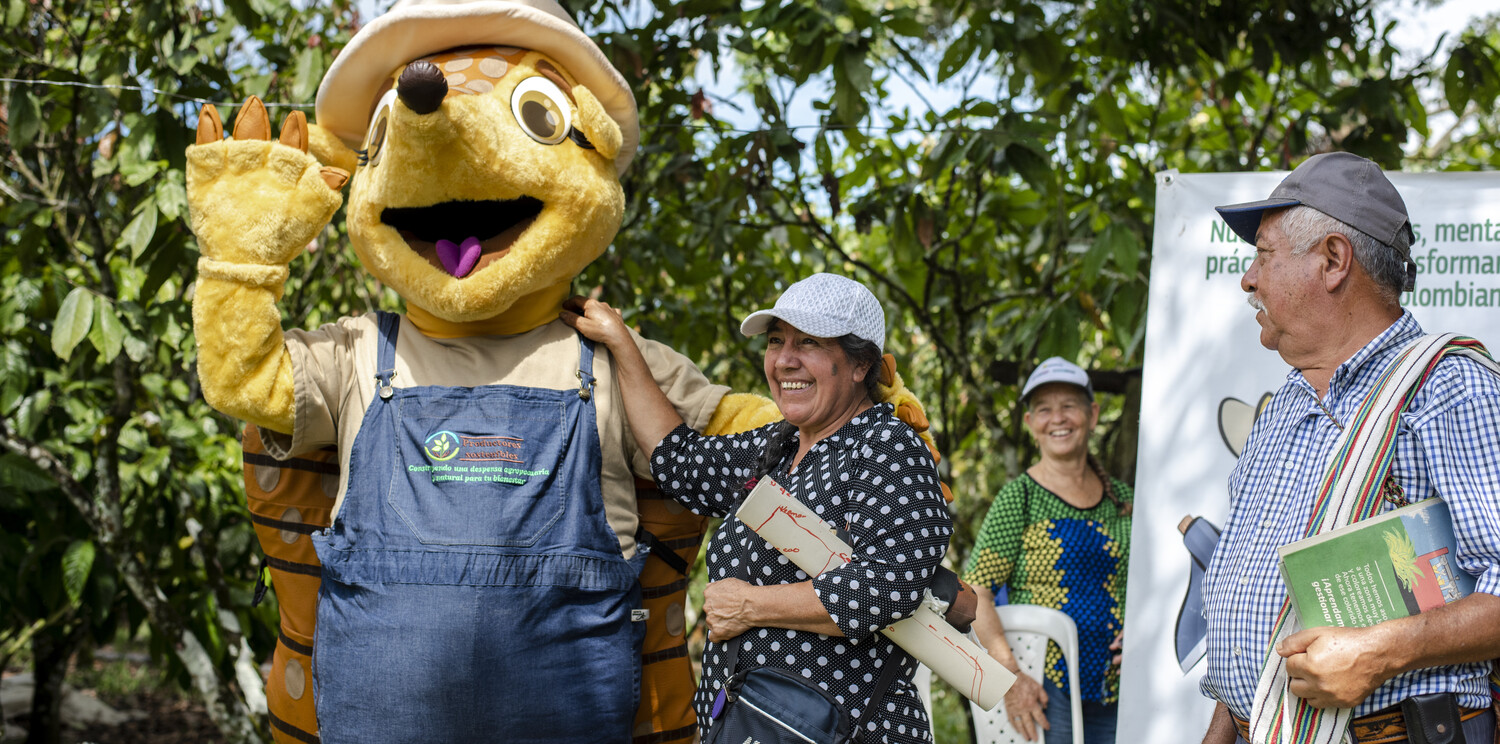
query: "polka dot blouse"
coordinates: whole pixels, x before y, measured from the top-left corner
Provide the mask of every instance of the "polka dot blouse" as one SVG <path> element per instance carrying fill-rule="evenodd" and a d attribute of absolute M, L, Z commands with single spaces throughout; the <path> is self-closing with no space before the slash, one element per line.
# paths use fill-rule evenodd
<path fill-rule="evenodd" d="M 777 628 L 752 629 L 743 636 L 740 663 L 778 667 L 798 673 L 829 691 L 857 718 L 869 701 L 883 665 L 894 657 L 905 666 L 859 733 L 861 742 L 931 742 L 930 725 L 911 679 L 917 663 L 877 631 L 913 613 L 947 547 L 952 528 L 931 455 L 914 431 L 894 417 L 890 405 L 881 403 L 861 413 L 810 449 L 794 472 L 787 472 L 797 449 L 795 435 L 770 475 L 827 522 L 848 531 L 855 552 L 852 562 L 812 579 L 816 595 L 846 638 Z M 724 517 L 709 546 L 706 558 L 710 581 L 737 577 L 762 586 L 807 581 L 805 574 L 731 514 L 742 499 L 772 426 L 730 436 L 705 437 L 682 425 L 667 436 L 653 453 L 652 469 L 659 488 L 699 514 Z M 730 675 L 720 643 L 708 643 L 695 705 L 703 735 L 707 734 L 713 700 Z"/>

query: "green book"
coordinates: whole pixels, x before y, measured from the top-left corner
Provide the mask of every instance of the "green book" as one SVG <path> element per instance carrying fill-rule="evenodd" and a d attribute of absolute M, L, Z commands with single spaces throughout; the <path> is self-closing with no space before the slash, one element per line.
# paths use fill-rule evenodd
<path fill-rule="evenodd" d="M 1348 526 L 1279 547 L 1281 573 L 1304 627 L 1334 626 L 1363 627 L 1391 619 L 1409 616 L 1455 601 L 1475 590 L 1476 578 L 1458 568 L 1455 557 L 1456 545 L 1449 508 L 1441 499 L 1433 498 L 1384 513 Z"/>

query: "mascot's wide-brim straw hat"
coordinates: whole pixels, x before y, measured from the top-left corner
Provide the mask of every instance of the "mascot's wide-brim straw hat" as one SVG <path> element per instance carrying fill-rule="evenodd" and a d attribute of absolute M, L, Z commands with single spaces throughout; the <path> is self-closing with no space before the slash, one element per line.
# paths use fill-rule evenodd
<path fill-rule="evenodd" d="M 425 56 L 464 46 L 511 46 L 540 52 L 557 61 L 593 93 L 622 130 L 622 146 L 614 162 L 622 175 L 633 158 L 639 139 L 638 116 L 633 94 L 622 76 L 555 0 L 400 0 L 388 11 L 359 30 L 339 54 L 321 82 L 316 101 L 316 122 L 355 149 L 363 143 L 377 91 L 398 67 Z"/>

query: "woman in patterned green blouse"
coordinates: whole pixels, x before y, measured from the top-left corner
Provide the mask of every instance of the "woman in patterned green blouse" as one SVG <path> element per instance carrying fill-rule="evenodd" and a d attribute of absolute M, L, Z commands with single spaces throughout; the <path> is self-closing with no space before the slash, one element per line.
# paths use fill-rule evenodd
<path fill-rule="evenodd" d="M 1013 728 L 1032 741 L 1044 730 L 1047 743 L 1072 741 L 1067 674 L 1079 674 L 1085 741 L 1114 743 L 1119 681 L 1118 664 L 1123 618 L 1133 493 L 1128 485 L 1108 475 L 1087 449 L 1099 412 L 1086 371 L 1055 356 L 1037 367 L 1022 390 L 1026 424 L 1040 449 L 1040 460 L 998 493 L 984 521 L 964 574 L 979 595 L 979 613 L 973 625 L 981 642 L 995 659 L 1015 672 L 1018 666 L 993 607 L 998 603 L 1034 604 L 1062 610 L 1078 625 L 1081 657 L 1078 670 L 1067 669 L 1057 645 L 1049 643 L 1042 683 L 1022 675 L 1005 697 L 1005 709 Z"/>

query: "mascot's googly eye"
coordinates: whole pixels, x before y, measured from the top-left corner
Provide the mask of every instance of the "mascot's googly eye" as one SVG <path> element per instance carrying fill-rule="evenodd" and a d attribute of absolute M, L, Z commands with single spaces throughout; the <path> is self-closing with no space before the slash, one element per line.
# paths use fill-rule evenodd
<path fill-rule="evenodd" d="M 383 95 L 377 105 L 365 143 L 365 148 L 362 152 L 361 165 L 375 166 L 379 164 L 386 140 L 389 118 L 392 106 L 397 96 L 397 91 L 393 88 Z"/>
<path fill-rule="evenodd" d="M 520 82 L 513 92 L 511 102 L 513 114 L 523 131 L 537 142 L 548 145 L 558 144 L 567 138 L 571 127 L 571 102 L 557 85 L 546 77 L 531 77 Z"/>

